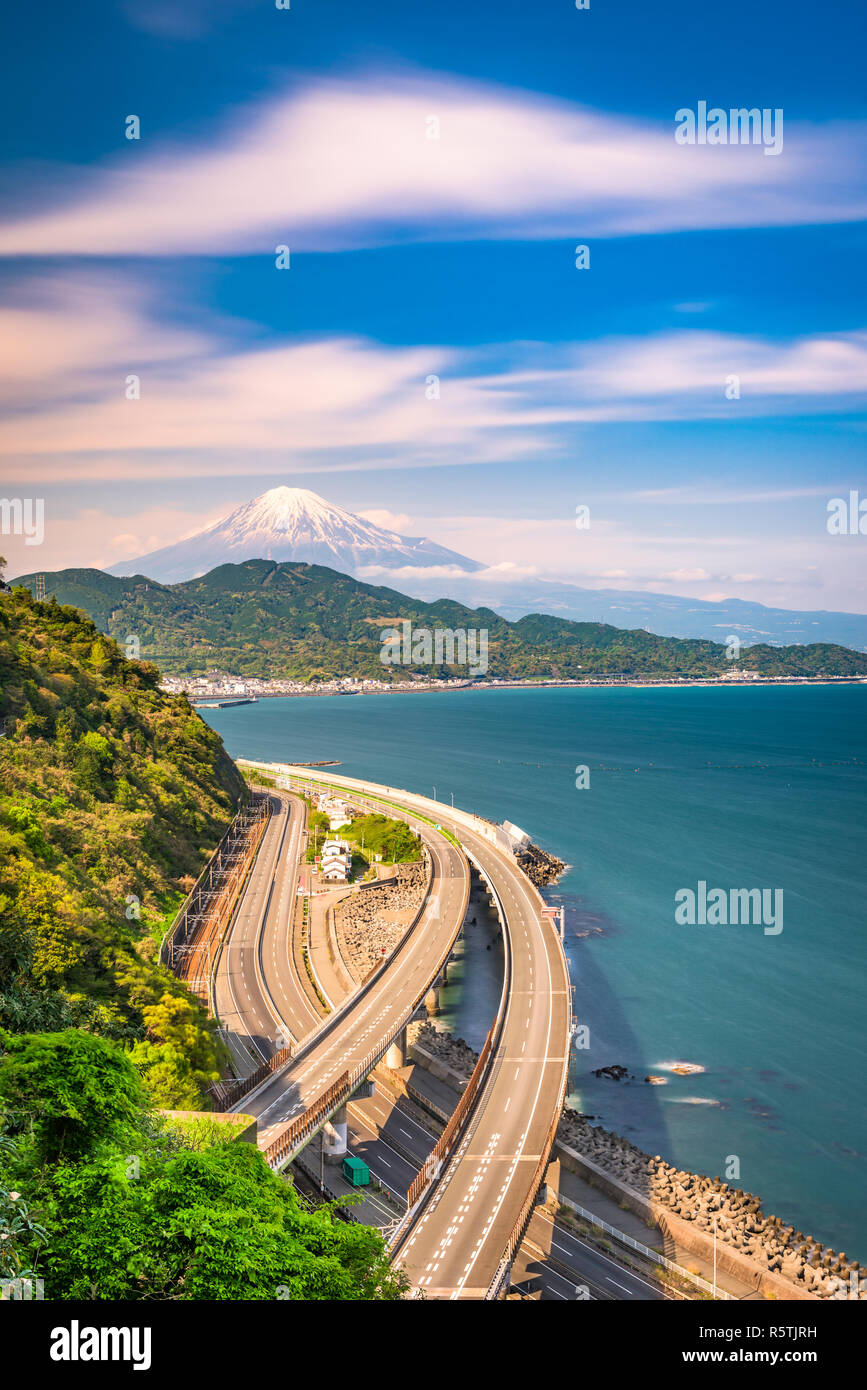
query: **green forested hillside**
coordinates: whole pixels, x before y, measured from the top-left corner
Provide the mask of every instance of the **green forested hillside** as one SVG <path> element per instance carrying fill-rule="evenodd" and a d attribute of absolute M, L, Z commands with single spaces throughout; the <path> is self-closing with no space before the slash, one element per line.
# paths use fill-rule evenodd
<path fill-rule="evenodd" d="M 182 698 L 160 692 L 156 667 L 126 660 L 116 645 L 75 609 L 0 590 L 0 1151 L 0 1280 L 41 1279 L 48 1300 L 371 1300 L 401 1298 L 407 1281 L 392 1269 L 379 1231 L 339 1220 L 329 1205 L 311 1211 L 290 1183 L 271 1172 L 258 1150 L 216 1125 L 191 1137 L 157 1113 L 157 1108 L 198 1108 L 220 1062 L 214 1034 L 199 1003 L 156 959 L 162 930 L 234 811 L 244 785 L 216 735 Z"/>
<path fill-rule="evenodd" d="M 79 1025 L 120 1041 L 141 1070 L 148 1093 L 162 1106 L 194 1106 L 216 1073 L 217 1049 L 202 1009 L 185 988 L 157 962 L 157 949 L 164 927 L 233 814 L 243 786 L 218 737 L 197 716 L 184 697 L 170 698 L 159 690 L 157 668 L 129 660 L 79 612 L 54 601 L 36 603 L 25 589 L 0 594 L 0 763 L 0 1026 L 17 1032 Z"/>
<path fill-rule="evenodd" d="M 95 570 L 66 570 L 44 575 L 46 586 L 62 602 L 83 608 L 101 628 L 124 644 L 131 636 L 139 642 L 142 656 L 170 674 L 193 676 L 217 670 L 238 675 L 313 681 L 339 676 L 405 679 L 409 671 L 428 676 L 467 675 L 466 668 L 427 664 L 382 665 L 382 631 L 408 618 L 415 628 L 488 630 L 488 675 L 503 678 L 579 678 L 590 675 L 707 676 L 732 670 L 723 646 L 705 640 L 659 637 L 641 629 L 626 631 L 601 623 L 579 623 L 535 613 L 512 624 L 486 608 L 474 610 L 447 599 L 428 604 L 387 588 L 369 586 L 323 566 L 255 560 L 222 566 L 201 578 L 166 586 L 141 576 L 120 579 Z M 867 656 L 838 646 L 815 644 L 777 648 L 759 645 L 742 649 L 738 666 L 770 675 L 851 675 L 867 671 Z M 32 574 L 15 582 L 31 585 Z"/>
<path fill-rule="evenodd" d="M 337 1219 L 329 1204 L 311 1211 L 291 1184 L 271 1171 L 254 1145 L 227 1140 L 216 1124 L 209 1138 L 185 1139 L 170 1122 L 151 1113 L 131 1059 L 114 1043 L 80 1030 L 68 1029 L 61 1032 L 11 1035 L 0 1030 L 0 1112 L 6 1132 L 0 1136 L 0 1279 L 41 1278 L 49 1300 L 375 1300 L 400 1298 L 407 1280 L 391 1267 L 380 1231 Z"/>

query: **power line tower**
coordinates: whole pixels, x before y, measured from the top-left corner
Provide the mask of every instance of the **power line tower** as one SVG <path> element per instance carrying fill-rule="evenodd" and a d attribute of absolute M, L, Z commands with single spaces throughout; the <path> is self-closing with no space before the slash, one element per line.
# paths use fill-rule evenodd
<path fill-rule="evenodd" d="M 38 573 L 35 579 L 35 599 L 40 602 L 45 600 L 45 578 L 44 573 Z"/>

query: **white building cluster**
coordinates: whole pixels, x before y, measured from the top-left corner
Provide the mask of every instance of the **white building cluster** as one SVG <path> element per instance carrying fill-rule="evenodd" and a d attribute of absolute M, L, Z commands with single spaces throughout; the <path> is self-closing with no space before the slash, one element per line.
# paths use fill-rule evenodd
<path fill-rule="evenodd" d="M 318 801 L 318 810 L 329 817 L 329 831 L 336 832 L 344 826 L 350 824 L 352 819 L 350 811 L 345 802 L 336 797 L 320 797 Z"/>
<path fill-rule="evenodd" d="M 348 842 L 337 838 L 328 838 L 322 848 L 319 870 L 321 878 L 335 882 L 348 882 L 350 874 L 352 854 Z"/>

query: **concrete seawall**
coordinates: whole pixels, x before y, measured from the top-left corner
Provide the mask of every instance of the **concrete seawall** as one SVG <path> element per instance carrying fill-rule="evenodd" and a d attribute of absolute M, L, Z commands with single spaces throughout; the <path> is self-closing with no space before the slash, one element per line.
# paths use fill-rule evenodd
<path fill-rule="evenodd" d="M 708 1261 L 713 1261 L 714 1245 L 712 1237 L 614 1177 L 605 1170 L 558 1140 L 555 1147 L 555 1154 L 565 1168 L 583 1178 L 616 1201 L 623 1203 L 647 1224 L 657 1226 L 671 1243 Z M 769 1297 L 789 1301 L 816 1301 L 816 1296 L 787 1279 L 761 1267 L 758 1263 L 731 1249 L 719 1238 L 715 1247 L 718 1267 Z"/>

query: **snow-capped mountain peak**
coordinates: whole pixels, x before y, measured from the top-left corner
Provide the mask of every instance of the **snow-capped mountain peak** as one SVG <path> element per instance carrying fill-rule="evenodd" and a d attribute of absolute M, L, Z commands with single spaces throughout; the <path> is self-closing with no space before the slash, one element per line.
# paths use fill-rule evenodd
<path fill-rule="evenodd" d="M 178 582 L 204 574 L 220 565 L 252 559 L 305 562 L 327 566 L 352 575 L 370 569 L 447 567 L 469 573 L 482 567 L 476 562 L 423 538 L 405 537 L 358 516 L 307 489 L 278 486 L 241 505 L 219 521 L 184 540 L 131 561 L 111 566 L 110 573 L 121 576 L 143 573 L 161 582 Z"/>

